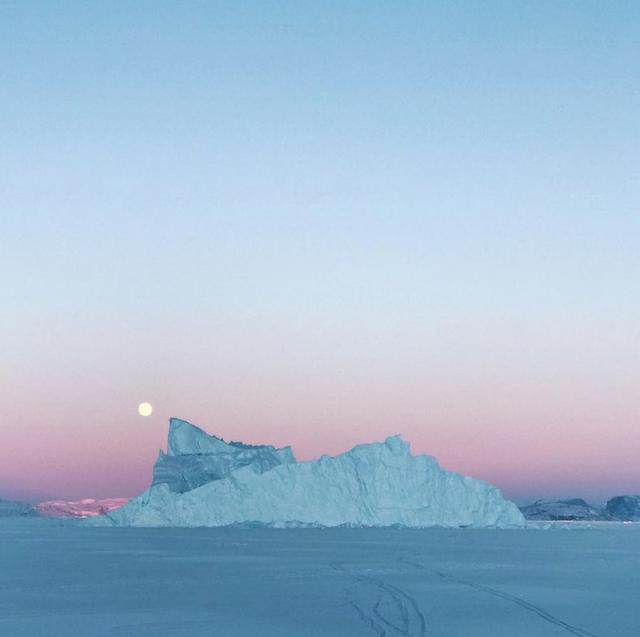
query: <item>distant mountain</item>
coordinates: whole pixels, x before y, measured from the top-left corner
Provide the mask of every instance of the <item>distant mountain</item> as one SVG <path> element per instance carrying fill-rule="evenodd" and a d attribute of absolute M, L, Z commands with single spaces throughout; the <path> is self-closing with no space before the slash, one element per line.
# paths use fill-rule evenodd
<path fill-rule="evenodd" d="M 0 517 L 14 517 L 35 516 L 39 515 L 33 506 L 27 503 L 0 499 Z"/>
<path fill-rule="evenodd" d="M 40 515 L 47 517 L 65 517 L 84 518 L 102 515 L 119 508 L 128 502 L 128 498 L 115 498 L 99 499 L 87 498 L 76 501 L 70 501 L 56 500 L 39 503 L 35 507 Z"/>
<path fill-rule="evenodd" d="M 525 518 L 532 520 L 571 521 L 588 521 L 609 520 L 611 517 L 608 512 L 603 509 L 591 505 L 582 499 L 568 499 L 570 500 L 547 501 L 540 500 L 530 505 L 519 507 Z"/>
<path fill-rule="evenodd" d="M 627 495 L 623 496 L 618 496 L 609 500 L 606 505 L 606 510 L 610 516 L 616 519 L 624 521 L 640 521 L 640 495 Z"/>

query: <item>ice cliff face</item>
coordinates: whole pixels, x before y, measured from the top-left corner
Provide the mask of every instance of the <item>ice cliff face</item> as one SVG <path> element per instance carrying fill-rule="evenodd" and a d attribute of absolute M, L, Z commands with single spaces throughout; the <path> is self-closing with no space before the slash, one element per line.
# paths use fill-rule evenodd
<path fill-rule="evenodd" d="M 385 442 L 360 445 L 336 457 L 323 456 L 319 460 L 296 463 L 290 449 L 227 443 L 183 421 L 171 419 L 167 454 L 161 453 L 154 471 L 154 481 L 150 489 L 110 515 L 93 519 L 94 523 L 130 526 L 221 526 L 239 523 L 256 523 L 275 526 L 308 525 L 336 526 L 340 525 L 425 527 L 430 526 L 519 527 L 524 525 L 524 518 L 516 506 L 503 498 L 496 488 L 480 481 L 443 470 L 430 456 L 412 456 L 408 444 L 398 436 L 388 438 Z"/>
<path fill-rule="evenodd" d="M 209 482 L 227 477 L 233 472 L 243 467 L 249 467 L 251 471 L 262 473 L 280 464 L 296 462 L 290 447 L 280 449 L 267 445 L 248 445 L 237 442 L 227 443 L 218 437 L 209 435 L 200 429 L 183 420 L 172 418 L 169 424 L 168 449 L 166 454 L 161 451 L 154 467 L 152 486 L 165 485 L 171 492 L 180 493 L 190 491 Z"/>

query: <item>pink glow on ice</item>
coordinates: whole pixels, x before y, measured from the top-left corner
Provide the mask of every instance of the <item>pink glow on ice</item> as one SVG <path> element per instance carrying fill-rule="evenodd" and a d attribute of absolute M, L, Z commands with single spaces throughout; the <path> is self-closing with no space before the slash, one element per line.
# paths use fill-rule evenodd
<path fill-rule="evenodd" d="M 99 499 L 86 498 L 76 501 L 69 501 L 57 500 L 38 503 L 35 507 L 40 514 L 46 517 L 69 517 L 80 518 L 93 517 L 106 514 L 123 506 L 130 500 L 127 498 L 111 498 Z"/>

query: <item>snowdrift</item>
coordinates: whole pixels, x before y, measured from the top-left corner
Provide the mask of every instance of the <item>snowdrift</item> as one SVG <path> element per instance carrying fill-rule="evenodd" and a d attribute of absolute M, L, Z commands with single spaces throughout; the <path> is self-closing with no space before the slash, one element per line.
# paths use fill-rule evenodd
<path fill-rule="evenodd" d="M 182 420 L 170 419 L 167 454 L 161 452 L 154 470 L 154 479 L 150 488 L 121 508 L 104 516 L 91 519 L 88 523 L 124 526 L 224 526 L 236 524 L 256 524 L 272 526 L 387 526 L 398 525 L 410 527 L 523 527 L 524 519 L 516 505 L 504 499 L 498 489 L 481 481 L 443 470 L 434 458 L 425 455 L 413 456 L 408 443 L 399 436 L 390 437 L 385 442 L 359 445 L 336 457 L 323 456 L 316 461 L 296 462 L 290 449 L 223 441 Z"/>

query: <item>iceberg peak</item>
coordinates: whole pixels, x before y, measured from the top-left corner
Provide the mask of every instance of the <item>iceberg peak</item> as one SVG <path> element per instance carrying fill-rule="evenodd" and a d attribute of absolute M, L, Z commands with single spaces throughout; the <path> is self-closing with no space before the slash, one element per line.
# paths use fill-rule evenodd
<path fill-rule="evenodd" d="M 410 443 L 404 440 L 400 434 L 395 435 L 386 438 L 385 444 L 391 451 L 395 455 L 410 455 Z"/>
<path fill-rule="evenodd" d="M 169 421 L 169 427 L 167 451 L 167 455 L 174 456 L 202 453 L 210 453 L 223 452 L 227 450 L 229 446 L 223 439 L 214 435 L 208 434 L 200 428 L 184 420 L 173 417 Z"/>
<path fill-rule="evenodd" d="M 154 466 L 152 487 L 165 483 L 172 492 L 184 493 L 209 482 L 230 476 L 233 471 L 245 466 L 250 466 L 253 471 L 260 473 L 280 464 L 294 463 L 295 459 L 290 447 L 278 448 L 268 445 L 249 445 L 239 442 L 227 442 L 217 436 L 208 434 L 200 428 L 184 420 L 172 417 L 169 422 L 167 453 L 161 451 Z"/>

